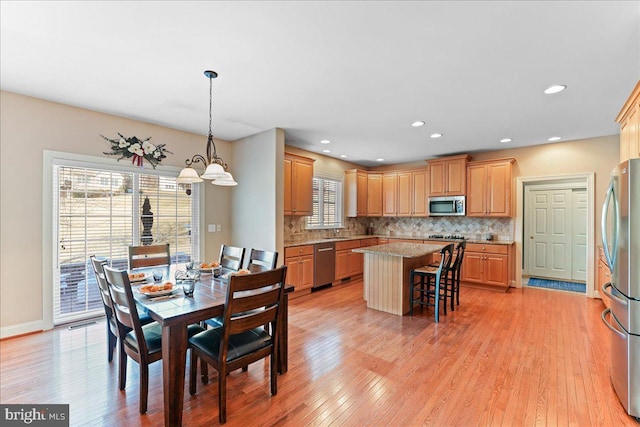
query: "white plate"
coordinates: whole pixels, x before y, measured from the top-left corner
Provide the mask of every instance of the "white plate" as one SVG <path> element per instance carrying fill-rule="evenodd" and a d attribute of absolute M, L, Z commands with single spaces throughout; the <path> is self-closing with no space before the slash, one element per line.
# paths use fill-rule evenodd
<path fill-rule="evenodd" d="M 141 291 L 138 287 L 137 292 L 143 295 L 150 297 L 156 297 L 170 294 L 176 290 L 178 288 L 175 286 L 171 288 L 171 289 L 153 292 L 145 292 Z"/>
<path fill-rule="evenodd" d="M 135 279 L 129 278 L 130 283 L 142 282 L 145 281 L 151 277 L 151 274 L 145 274 L 145 276 L 144 277 L 136 278 Z"/>

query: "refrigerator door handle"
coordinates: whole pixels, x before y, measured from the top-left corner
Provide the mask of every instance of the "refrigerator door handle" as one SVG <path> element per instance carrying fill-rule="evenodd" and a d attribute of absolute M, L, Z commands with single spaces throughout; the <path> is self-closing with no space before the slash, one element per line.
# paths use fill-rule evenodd
<path fill-rule="evenodd" d="M 614 186 L 614 179 L 611 179 L 609 186 L 607 190 L 603 207 L 601 219 L 601 229 L 603 245 L 603 251 L 610 271 L 613 272 L 616 260 L 618 249 L 618 245 L 619 223 L 618 219 L 619 215 L 618 210 L 618 203 Z M 613 253 L 610 252 L 608 243 L 607 228 L 609 205 L 613 199 L 613 235 Z"/>
<path fill-rule="evenodd" d="M 610 314 L 611 310 L 609 307 L 602 312 L 601 317 L 602 320 L 605 325 L 612 331 L 618 335 L 623 339 L 625 340 L 627 339 L 627 335 L 625 333 L 621 332 L 615 327 L 611 325 L 611 323 L 606 320 L 607 313 L 608 314 Z M 612 313 L 609 317 L 613 317 Z M 617 319 L 616 321 L 614 317 L 614 322 L 615 320 L 617 324 Z"/>
<path fill-rule="evenodd" d="M 601 288 L 602 292 L 610 298 L 614 300 L 620 304 L 624 306 L 628 305 L 627 301 L 616 296 L 611 293 L 611 292 L 607 289 L 612 287 L 612 284 L 609 282 L 604 284 Z"/>

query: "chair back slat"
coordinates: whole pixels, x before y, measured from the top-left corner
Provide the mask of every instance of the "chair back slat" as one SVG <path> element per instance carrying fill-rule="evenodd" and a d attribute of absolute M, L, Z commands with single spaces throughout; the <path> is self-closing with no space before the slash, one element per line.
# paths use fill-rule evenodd
<path fill-rule="evenodd" d="M 163 244 L 159 245 L 139 246 L 129 246 L 129 269 L 143 268 L 152 266 L 167 265 L 171 265 L 170 249 L 169 244 Z"/>
<path fill-rule="evenodd" d="M 253 273 L 268 270 L 275 269 L 277 264 L 278 255 L 278 251 L 266 251 L 254 249 L 252 247 L 250 254 L 247 269 Z"/>
<path fill-rule="evenodd" d="M 113 302 L 115 314 L 119 322 L 133 330 L 138 344 L 141 357 L 146 357 L 148 352 L 134 298 L 128 275 L 126 270 L 119 270 L 104 266 L 105 276 Z"/>
<path fill-rule="evenodd" d="M 242 248 L 225 245 L 224 244 L 221 246 L 220 257 L 219 262 L 222 267 L 229 270 L 237 271 L 241 269 L 243 264 L 245 253 L 245 248 Z"/>

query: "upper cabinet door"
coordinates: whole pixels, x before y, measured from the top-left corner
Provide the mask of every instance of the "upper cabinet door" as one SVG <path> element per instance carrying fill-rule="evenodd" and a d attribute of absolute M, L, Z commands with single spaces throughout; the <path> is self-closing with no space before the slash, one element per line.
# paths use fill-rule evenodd
<path fill-rule="evenodd" d="M 429 161 L 430 186 L 429 195 L 432 196 L 442 196 L 446 195 L 446 168 L 445 161 Z"/>
<path fill-rule="evenodd" d="M 308 216 L 312 215 L 313 174 L 313 163 L 315 160 L 287 153 L 285 153 L 284 166 L 284 214 L 289 215 Z"/>
<path fill-rule="evenodd" d="M 512 191 L 512 163 L 516 160 L 512 159 L 502 159 L 495 161 L 491 161 L 471 162 L 467 168 L 467 183 L 466 216 L 471 217 L 511 217 Z"/>
<path fill-rule="evenodd" d="M 429 169 L 430 187 L 429 196 L 454 196 L 466 194 L 466 166 L 471 157 L 468 155 L 462 155 L 458 156 L 454 156 L 442 159 L 428 161 Z"/>
<path fill-rule="evenodd" d="M 369 173 L 367 176 L 367 216 L 382 216 L 382 174 L 376 173 Z"/>
<path fill-rule="evenodd" d="M 615 121 L 620 124 L 620 161 L 621 163 L 631 158 L 636 158 L 640 157 L 640 82 L 639 80 L 634 89 L 625 103 Z"/>
<path fill-rule="evenodd" d="M 413 208 L 412 204 L 413 200 L 413 180 L 411 172 L 398 172 L 397 177 L 397 216 L 411 216 L 413 213 Z"/>
<path fill-rule="evenodd" d="M 413 193 L 412 202 L 413 216 L 427 216 L 428 212 L 427 206 L 428 194 L 428 173 L 425 169 L 421 171 L 416 171 L 412 173 L 412 189 Z"/>
<path fill-rule="evenodd" d="M 486 207 L 487 193 L 486 186 L 487 180 L 486 176 L 487 170 L 485 165 L 476 165 L 470 164 L 467 168 L 467 177 L 468 183 L 467 187 L 466 208 L 466 216 L 473 217 L 482 217 L 486 216 L 487 209 Z"/>
<path fill-rule="evenodd" d="M 397 173 L 385 173 L 383 176 L 383 216 L 397 216 L 397 202 L 398 182 L 398 178 Z"/>
<path fill-rule="evenodd" d="M 285 157 L 284 162 L 284 198 L 283 196 L 284 204 L 284 215 L 290 215 L 293 213 L 292 200 L 292 190 L 293 192 L 292 183 L 292 160 Z"/>

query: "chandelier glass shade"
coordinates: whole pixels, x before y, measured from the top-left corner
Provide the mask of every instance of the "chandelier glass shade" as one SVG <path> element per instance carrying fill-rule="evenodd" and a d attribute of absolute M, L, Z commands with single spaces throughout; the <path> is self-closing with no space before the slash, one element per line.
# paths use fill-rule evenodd
<path fill-rule="evenodd" d="M 205 179 L 212 180 L 212 184 L 223 186 L 235 186 L 237 183 L 228 171 L 228 165 L 217 154 L 212 131 L 212 80 L 219 75 L 214 71 L 207 70 L 203 73 L 210 81 L 209 127 L 206 149 L 206 157 L 196 153 L 192 158 L 185 161 L 186 167 L 182 169 L 177 179 L 177 183 L 196 183 L 201 182 Z M 198 172 L 191 166 L 195 163 L 201 163 L 205 168 L 203 175 L 198 175 Z"/>

